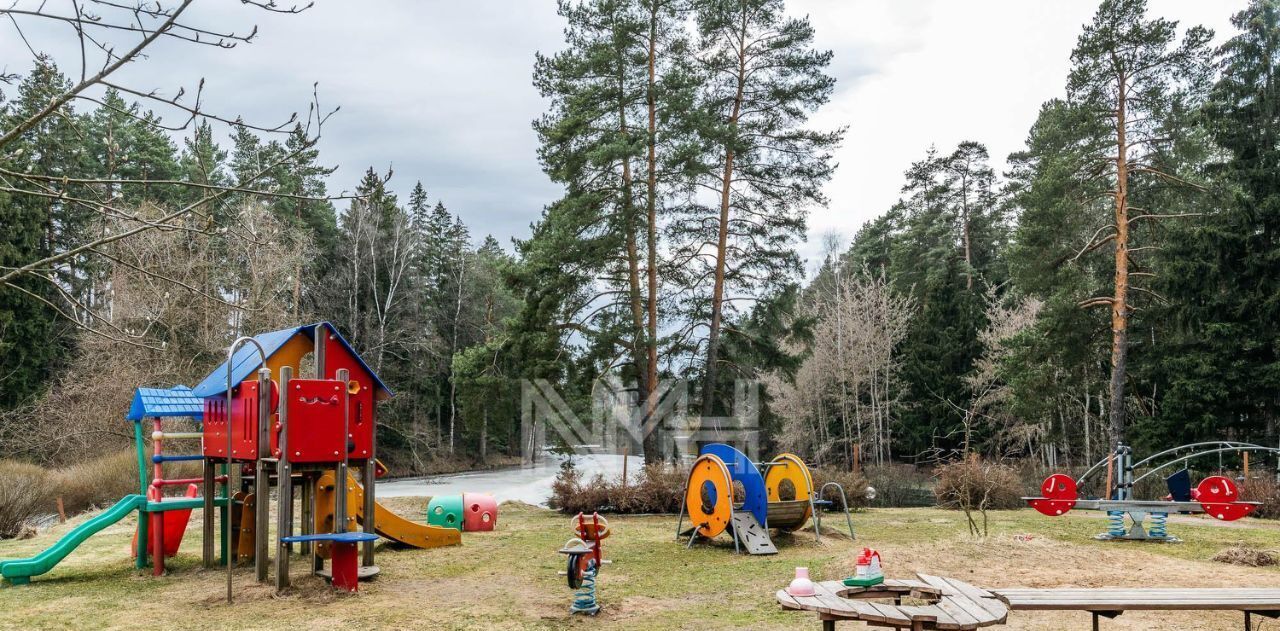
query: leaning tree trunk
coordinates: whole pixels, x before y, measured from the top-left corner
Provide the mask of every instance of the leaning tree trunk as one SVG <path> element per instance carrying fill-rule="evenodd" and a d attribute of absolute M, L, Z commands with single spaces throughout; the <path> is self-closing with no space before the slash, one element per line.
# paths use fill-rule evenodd
<path fill-rule="evenodd" d="M 730 137 L 726 146 L 720 196 L 717 242 L 707 355 L 702 394 L 702 412 L 704 416 L 712 415 L 717 381 L 720 344 L 720 334 L 722 325 L 727 251 L 727 240 L 729 229 L 730 205 L 735 155 L 734 144 L 744 93 L 746 74 L 746 52 L 743 46 L 738 46 L 738 67 L 736 91 L 728 124 Z M 744 12 L 741 33 L 746 31 L 746 17 Z"/>

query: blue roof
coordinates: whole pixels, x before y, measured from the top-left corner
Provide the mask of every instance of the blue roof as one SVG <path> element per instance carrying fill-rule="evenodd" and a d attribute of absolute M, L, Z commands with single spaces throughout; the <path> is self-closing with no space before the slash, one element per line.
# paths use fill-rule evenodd
<path fill-rule="evenodd" d="M 253 338 L 262 346 L 266 356 L 270 357 L 296 335 L 303 334 L 314 341 L 315 329 L 322 326 L 326 327 L 372 377 L 378 387 L 391 396 L 393 393 L 355 351 L 330 322 L 320 322 L 312 324 L 259 334 Z M 246 343 L 238 349 L 232 358 L 232 384 L 238 384 L 250 377 L 262 364 L 256 348 L 251 344 Z M 224 361 L 192 390 L 195 397 L 204 398 L 225 394 L 227 379 L 227 362 Z"/>
<path fill-rule="evenodd" d="M 192 390 L 186 386 L 180 385 L 169 389 L 155 388 L 137 388 L 126 419 L 136 421 L 149 417 L 190 417 L 201 420 L 203 412 L 203 401 L 192 394 Z"/>

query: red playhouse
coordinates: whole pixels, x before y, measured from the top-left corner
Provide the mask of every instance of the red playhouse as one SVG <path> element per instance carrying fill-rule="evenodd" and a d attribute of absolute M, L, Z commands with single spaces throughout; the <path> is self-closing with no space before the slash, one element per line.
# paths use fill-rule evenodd
<path fill-rule="evenodd" d="M 296 542 L 315 573 L 331 577 L 336 588 L 355 592 L 358 578 L 375 575 L 374 544 L 379 535 L 421 548 L 460 544 L 459 532 L 397 519 L 375 501 L 375 480 L 383 471 L 376 459 L 376 403 L 393 394 L 330 323 L 322 322 L 239 339 L 230 347 L 227 360 L 193 389 L 194 396 L 203 398 L 203 456 L 206 461 L 206 479 L 213 475 L 214 464 L 228 464 L 232 504 L 223 544 L 230 557 L 227 600 L 232 599 L 230 566 L 240 557 L 252 557 L 259 582 L 267 582 L 270 545 L 271 484 L 277 485 L 276 538 L 274 561 L 276 590 L 289 585 L 289 555 Z M 213 510 L 204 511 L 205 564 L 212 565 Z M 348 493 L 334 492 L 334 480 L 347 480 Z M 294 535 L 294 503 L 300 507 L 299 534 Z M 326 557 L 333 558 L 330 571 L 323 568 Z"/>

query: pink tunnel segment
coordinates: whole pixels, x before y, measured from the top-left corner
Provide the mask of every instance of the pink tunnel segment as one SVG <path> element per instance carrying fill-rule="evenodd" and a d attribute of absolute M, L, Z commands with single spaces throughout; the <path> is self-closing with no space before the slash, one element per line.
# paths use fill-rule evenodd
<path fill-rule="evenodd" d="M 489 494 L 463 493 L 463 531 L 494 531 L 498 514 L 497 504 L 495 498 Z"/>

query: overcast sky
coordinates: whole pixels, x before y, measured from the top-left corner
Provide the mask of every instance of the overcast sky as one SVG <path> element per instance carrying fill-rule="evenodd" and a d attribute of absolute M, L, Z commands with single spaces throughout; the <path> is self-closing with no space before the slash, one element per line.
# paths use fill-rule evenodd
<path fill-rule="evenodd" d="M 322 104 L 343 108 L 327 125 L 321 147 L 322 161 L 338 166 L 330 190 L 352 189 L 366 168 L 394 169 L 393 187 L 404 197 L 417 179 L 463 218 L 477 237 L 490 232 L 504 242 L 528 235 L 528 226 L 560 190 L 543 175 L 536 160 L 536 138 L 529 124 L 546 106 L 529 80 L 535 51 L 552 52 L 563 46 L 554 0 L 456 0 L 357 2 L 318 0 L 314 8 L 299 16 L 272 16 L 229 2 L 213 3 L 205 19 L 230 26 L 260 25 L 256 42 L 227 52 L 166 43 L 129 71 L 132 85 L 170 89 L 206 77 L 209 106 L 265 123 L 307 106 L 313 83 L 318 82 Z M 835 233 L 847 242 L 862 223 L 879 214 L 897 199 L 903 171 L 933 143 L 945 151 L 966 138 L 986 143 L 997 162 L 1020 147 L 1042 101 L 1063 94 L 1071 47 L 1098 4 L 1093 0 L 787 0 L 789 12 L 811 16 L 820 46 L 836 52 L 830 72 L 839 80 L 833 100 L 812 119 L 817 127 L 849 126 L 845 142 L 837 154 L 840 166 L 826 190 L 831 206 L 811 213 L 809 241 L 801 251 L 815 262 L 823 235 Z M 1245 0 L 1150 0 L 1151 13 L 1216 30 L 1219 40 L 1231 33 L 1229 17 Z M 10 28 L 0 24 L 0 69 L 25 73 L 26 49 Z M 53 33 L 27 28 L 33 45 L 71 61 Z"/>

